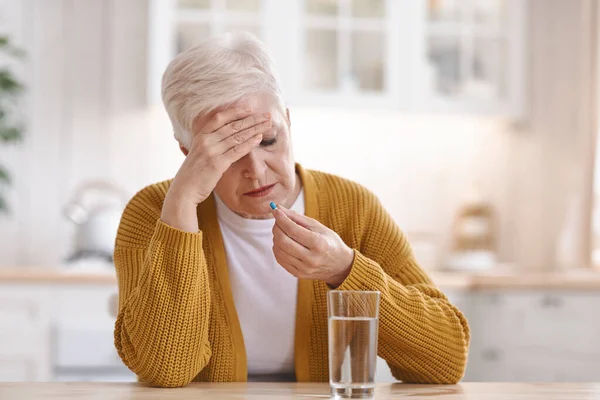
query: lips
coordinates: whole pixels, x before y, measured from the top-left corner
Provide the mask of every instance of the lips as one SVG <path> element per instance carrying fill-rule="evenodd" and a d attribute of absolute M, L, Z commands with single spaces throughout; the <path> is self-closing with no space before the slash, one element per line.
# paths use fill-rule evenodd
<path fill-rule="evenodd" d="M 244 194 L 244 195 L 251 196 L 255 196 L 260 195 L 266 193 L 271 189 L 277 184 L 272 184 L 270 185 L 264 186 L 245 193 Z"/>

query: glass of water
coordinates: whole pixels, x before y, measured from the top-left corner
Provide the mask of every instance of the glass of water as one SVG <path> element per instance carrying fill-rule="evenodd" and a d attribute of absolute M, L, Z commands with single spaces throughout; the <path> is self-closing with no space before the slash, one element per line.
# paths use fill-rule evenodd
<path fill-rule="evenodd" d="M 328 293 L 329 349 L 329 371 L 332 394 L 335 398 L 370 398 L 374 396 L 375 383 L 374 379 L 377 359 L 378 327 L 380 292 L 376 291 L 341 291 L 333 290 Z"/>

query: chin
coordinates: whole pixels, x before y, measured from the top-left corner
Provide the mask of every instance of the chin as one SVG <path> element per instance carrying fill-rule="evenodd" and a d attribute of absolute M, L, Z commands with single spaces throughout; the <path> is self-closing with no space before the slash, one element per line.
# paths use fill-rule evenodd
<path fill-rule="evenodd" d="M 248 219 L 265 219 L 272 218 L 271 210 L 270 206 L 270 202 L 275 200 L 267 200 L 265 204 L 253 205 L 248 207 L 244 207 L 244 209 L 236 213 L 241 216 Z"/>

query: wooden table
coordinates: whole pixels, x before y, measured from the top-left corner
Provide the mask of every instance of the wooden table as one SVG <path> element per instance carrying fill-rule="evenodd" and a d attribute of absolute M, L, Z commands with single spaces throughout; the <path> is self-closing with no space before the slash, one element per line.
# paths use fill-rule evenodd
<path fill-rule="evenodd" d="M 312 400 L 329 398 L 329 386 L 325 384 L 237 383 L 231 384 L 192 384 L 185 388 L 173 389 L 160 389 L 146 387 L 138 384 L 122 383 L 0 383 L 0 400 L 30 400 L 34 399 L 47 400 L 71 400 L 75 399 L 108 400 L 178 399 L 185 400 L 260 400 L 299 399 Z M 498 400 L 502 399 L 537 400 L 577 400 L 592 399 L 596 400 L 600 398 L 600 383 L 465 383 L 457 385 L 412 385 L 397 383 L 399 384 L 379 384 L 376 389 L 375 399 L 440 400 Z"/>

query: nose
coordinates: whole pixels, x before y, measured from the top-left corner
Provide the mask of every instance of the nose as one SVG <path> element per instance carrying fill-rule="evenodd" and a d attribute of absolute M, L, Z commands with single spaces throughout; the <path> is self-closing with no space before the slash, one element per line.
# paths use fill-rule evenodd
<path fill-rule="evenodd" d="M 239 160 L 240 163 L 242 163 L 242 168 L 244 178 L 254 180 L 261 181 L 264 176 L 267 167 L 265 162 L 260 155 L 257 149 L 252 149 L 246 156 Z"/>

